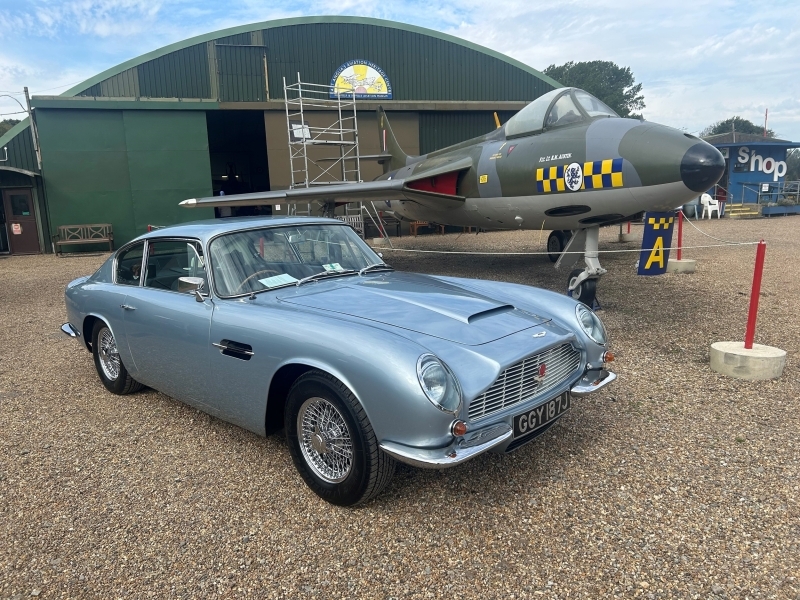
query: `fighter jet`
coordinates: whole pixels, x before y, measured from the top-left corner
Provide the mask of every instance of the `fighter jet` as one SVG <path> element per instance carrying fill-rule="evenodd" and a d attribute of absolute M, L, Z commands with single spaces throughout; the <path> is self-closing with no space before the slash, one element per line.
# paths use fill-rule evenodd
<path fill-rule="evenodd" d="M 599 277 L 607 272 L 598 260 L 599 227 L 634 220 L 646 211 L 671 211 L 712 187 L 724 173 L 725 160 L 717 149 L 693 135 L 650 122 L 621 117 L 601 101 L 580 88 L 557 88 L 532 101 L 499 128 L 485 135 L 421 156 L 407 156 L 399 146 L 382 107 L 378 112 L 380 142 L 384 153 L 376 157 L 384 164 L 384 174 L 373 181 L 184 200 L 182 206 L 239 206 L 322 201 L 330 215 L 337 204 L 358 201 L 384 202 L 381 208 L 405 219 L 492 230 L 516 229 L 553 230 L 548 239 L 548 252 L 558 267 L 567 253 L 583 245 L 585 268 L 573 270 L 568 279 L 568 294 L 592 306 Z"/>

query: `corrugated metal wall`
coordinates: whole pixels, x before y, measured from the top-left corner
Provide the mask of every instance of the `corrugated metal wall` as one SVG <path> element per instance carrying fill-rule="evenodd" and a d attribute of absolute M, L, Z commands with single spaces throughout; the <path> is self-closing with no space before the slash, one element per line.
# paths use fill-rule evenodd
<path fill-rule="evenodd" d="M 30 128 L 28 125 L 6 144 L 8 153 L 8 161 L 2 163 L 2 166 L 17 168 L 38 173 L 39 171 L 35 152 L 34 151 Z"/>
<path fill-rule="evenodd" d="M 419 127 L 420 153 L 425 154 L 488 133 L 496 128 L 493 114 L 489 112 L 472 111 L 468 112 L 444 111 L 420 112 L 419 119 Z M 498 116 L 503 124 L 516 113 L 513 111 L 498 111 Z"/>
<path fill-rule="evenodd" d="M 244 45 L 226 45 L 216 44 L 217 70 L 219 81 L 219 100 L 226 102 L 254 102 L 267 100 L 266 95 L 266 81 L 264 63 L 266 48 L 262 46 Z"/>
<path fill-rule="evenodd" d="M 138 66 L 138 77 L 141 96 L 156 98 L 211 98 L 211 90 L 209 66 L 206 44 L 198 44 L 166 55 Z"/>
<path fill-rule="evenodd" d="M 550 90 L 552 86 L 534 75 L 498 58 L 436 37 L 389 27 L 350 23 L 310 23 L 247 32 L 220 38 L 210 45 L 198 44 L 149 61 L 88 88 L 80 95 L 95 96 L 123 96 L 140 95 L 145 97 L 212 98 L 212 90 L 218 90 L 218 99 L 225 101 L 262 101 L 265 86 L 262 52 L 267 54 L 270 96 L 274 99 L 282 99 L 282 78 L 295 82 L 298 70 L 304 81 L 328 84 L 335 70 L 346 61 L 359 58 L 373 61 L 386 72 L 392 84 L 394 100 L 451 101 L 524 101 L 533 99 Z"/>
<path fill-rule="evenodd" d="M 394 100 L 458 101 L 510 101 L 530 100 L 554 88 L 538 77 L 492 56 L 437 38 L 403 30 L 369 25 L 324 23 L 299 25 L 263 30 L 264 42 L 268 47 L 270 87 L 272 97 L 280 97 L 283 76 L 294 82 L 298 70 L 305 82 L 329 83 L 335 70 L 346 61 L 359 58 L 373 61 L 386 72 L 392 84 Z"/>

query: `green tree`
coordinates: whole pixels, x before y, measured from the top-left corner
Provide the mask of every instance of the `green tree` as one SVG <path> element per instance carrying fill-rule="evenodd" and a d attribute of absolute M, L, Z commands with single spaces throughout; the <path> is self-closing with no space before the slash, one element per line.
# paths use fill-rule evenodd
<path fill-rule="evenodd" d="M 641 116 L 634 111 L 640 111 L 645 108 L 644 96 L 641 94 L 642 84 L 634 84 L 635 80 L 629 67 L 622 68 L 610 61 L 597 60 L 586 62 L 568 62 L 559 66 L 553 64 L 547 67 L 543 72 L 566 86 L 580 87 L 600 99 L 621 116 L 636 118 Z"/>
<path fill-rule="evenodd" d="M 735 133 L 741 133 L 759 135 L 763 135 L 764 129 L 762 125 L 758 125 L 744 118 L 737 116 L 713 123 L 700 132 L 700 136 L 703 137 L 720 134 L 730 133 L 735 129 Z M 767 128 L 766 137 L 774 138 L 775 134 L 773 130 Z"/>
<path fill-rule="evenodd" d="M 8 131 L 15 125 L 19 123 L 19 120 L 11 119 L 7 119 L 0 122 L 0 137 L 4 135 Z"/>

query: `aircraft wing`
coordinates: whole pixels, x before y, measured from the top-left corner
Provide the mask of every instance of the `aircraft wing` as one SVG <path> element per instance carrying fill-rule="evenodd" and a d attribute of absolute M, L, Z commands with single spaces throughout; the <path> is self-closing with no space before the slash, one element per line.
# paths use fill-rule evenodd
<path fill-rule="evenodd" d="M 359 201 L 406 200 L 416 202 L 429 208 L 438 209 L 455 208 L 464 204 L 465 197 L 456 194 L 456 180 L 459 172 L 471 168 L 473 163 L 471 158 L 466 157 L 409 177 L 403 178 L 363 182 L 346 183 L 242 194 L 189 199 L 182 201 L 180 205 L 187 208 L 202 207 L 224 207 L 302 203 L 317 201 L 343 203 Z"/>

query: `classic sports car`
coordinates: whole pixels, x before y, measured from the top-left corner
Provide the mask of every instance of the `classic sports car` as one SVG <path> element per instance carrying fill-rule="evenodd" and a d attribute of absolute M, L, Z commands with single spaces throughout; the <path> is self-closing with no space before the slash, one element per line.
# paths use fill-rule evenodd
<path fill-rule="evenodd" d="M 93 275 L 73 280 L 65 290 L 68 321 L 61 329 L 91 350 L 100 380 L 114 394 L 128 394 L 146 385 L 263 436 L 283 427 L 296 468 L 313 491 L 329 502 L 348 506 L 369 500 L 387 486 L 398 460 L 420 467 L 442 468 L 457 465 L 487 451 L 510 452 L 542 433 L 570 408 L 573 397 L 593 392 L 616 379 L 605 367 L 612 360 L 602 323 L 590 308 L 565 296 L 523 285 L 396 272 L 347 225 L 335 219 L 281 217 L 223 219 L 172 226 L 143 235 L 117 250 Z"/>

